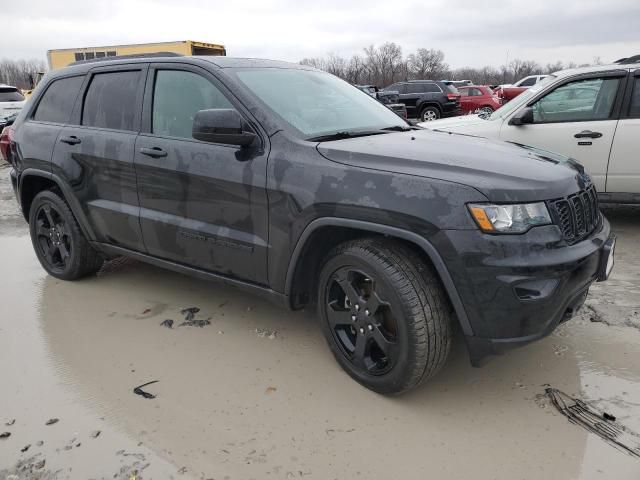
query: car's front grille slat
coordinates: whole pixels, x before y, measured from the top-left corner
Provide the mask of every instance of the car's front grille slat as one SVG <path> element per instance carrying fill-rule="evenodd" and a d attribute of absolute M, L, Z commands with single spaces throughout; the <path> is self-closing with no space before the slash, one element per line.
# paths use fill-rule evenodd
<path fill-rule="evenodd" d="M 554 220 L 560 229 L 566 242 L 570 244 L 575 243 L 583 239 L 592 233 L 598 226 L 600 217 L 596 189 L 592 186 L 587 189 L 566 197 L 549 202 L 550 210 Z"/>

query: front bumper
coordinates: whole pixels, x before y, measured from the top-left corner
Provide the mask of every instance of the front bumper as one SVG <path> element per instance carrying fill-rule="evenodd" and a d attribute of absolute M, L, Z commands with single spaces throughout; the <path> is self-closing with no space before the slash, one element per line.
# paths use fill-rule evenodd
<path fill-rule="evenodd" d="M 469 329 L 464 332 L 472 363 L 478 367 L 489 357 L 541 338 L 551 333 L 558 324 L 571 318 L 584 302 L 590 285 L 599 278 L 606 244 L 611 235 L 609 223 L 603 216 L 600 226 L 589 237 L 573 245 L 566 245 L 559 229 L 553 225 L 535 228 L 522 235 L 488 235 L 476 230 L 452 230 L 440 232 L 430 239 L 442 256 L 456 286 L 469 322 Z"/>

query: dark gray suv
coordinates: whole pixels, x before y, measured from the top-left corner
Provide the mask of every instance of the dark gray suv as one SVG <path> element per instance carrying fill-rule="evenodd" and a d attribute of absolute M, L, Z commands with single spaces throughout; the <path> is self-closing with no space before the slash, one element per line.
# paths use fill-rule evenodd
<path fill-rule="evenodd" d="M 369 95 L 331 75 L 307 67 L 279 62 L 218 57 L 114 58 L 75 65 L 48 74 L 12 127 L 3 131 L 2 153 L 12 165 L 11 180 L 28 224 L 35 252 L 43 267 L 54 277 L 72 281 L 96 272 L 106 258 L 124 255 L 201 278 L 219 280 L 266 297 L 293 310 L 314 305 L 329 346 L 340 364 L 356 381 L 377 392 L 395 394 L 411 389 L 435 374 L 444 364 L 450 349 L 453 323 L 460 323 L 473 363 L 547 335 L 582 304 L 593 281 L 606 279 L 612 267 L 614 239 L 606 219 L 600 214 L 590 177 L 571 160 L 514 145 L 412 127 Z"/>
<path fill-rule="evenodd" d="M 421 80 L 411 80 L 413 81 L 399 82 L 395 83 L 385 88 L 384 91 L 398 91 L 400 98 L 400 102 L 406 106 L 408 116 L 414 118 L 419 118 L 422 122 L 435 120 L 442 118 L 461 115 L 460 94 L 454 86 L 441 81 Z"/>

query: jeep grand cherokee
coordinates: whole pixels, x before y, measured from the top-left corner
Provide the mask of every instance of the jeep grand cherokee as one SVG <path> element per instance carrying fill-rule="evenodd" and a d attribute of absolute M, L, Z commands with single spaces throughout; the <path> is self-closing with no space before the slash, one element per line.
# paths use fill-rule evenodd
<path fill-rule="evenodd" d="M 87 62 L 48 73 L 15 123 L 3 133 L 2 153 L 12 165 L 11 177 L 18 201 L 29 223 L 33 247 L 44 269 L 54 277 L 71 281 L 96 272 L 107 258 L 124 255 L 202 278 L 219 280 L 265 296 L 292 309 L 315 305 L 325 337 L 339 364 L 356 380 L 374 391 L 391 394 L 407 391 L 436 374 L 449 354 L 454 321 L 460 323 L 473 363 L 547 335 L 581 305 L 592 282 L 606 279 L 612 267 L 614 239 L 607 221 L 599 212 L 595 190 L 588 175 L 573 161 L 528 148 L 461 135 L 428 131 L 413 127 L 365 93 L 335 77 L 312 68 L 280 62 L 219 57 L 146 57 Z"/>

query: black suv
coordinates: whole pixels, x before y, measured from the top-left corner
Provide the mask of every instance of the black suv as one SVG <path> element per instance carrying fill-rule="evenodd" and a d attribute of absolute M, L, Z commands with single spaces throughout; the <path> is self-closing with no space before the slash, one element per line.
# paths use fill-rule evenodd
<path fill-rule="evenodd" d="M 455 87 L 440 81 L 420 80 L 401 82 L 390 85 L 383 90 L 396 91 L 400 94 L 400 102 L 405 104 L 409 118 L 418 118 L 422 121 L 430 121 L 446 117 L 457 116 L 461 114 L 460 101 L 460 94 Z"/>
<path fill-rule="evenodd" d="M 75 65 L 47 74 L 15 123 L 4 135 L 15 193 L 29 225 L 34 249 L 43 267 L 54 277 L 72 281 L 96 272 L 106 258 L 124 255 L 201 278 L 221 280 L 295 309 L 316 305 L 321 326 L 338 363 L 358 382 L 380 393 L 400 393 L 433 376 L 444 364 L 450 349 L 454 321 L 460 323 L 473 363 L 547 335 L 582 304 L 592 281 L 606 279 L 613 262 L 613 240 L 607 220 L 599 213 L 590 178 L 571 160 L 509 144 L 412 127 L 369 95 L 331 75 L 303 66 L 280 62 L 219 57 L 170 57 L 162 58 L 125 58 Z"/>

